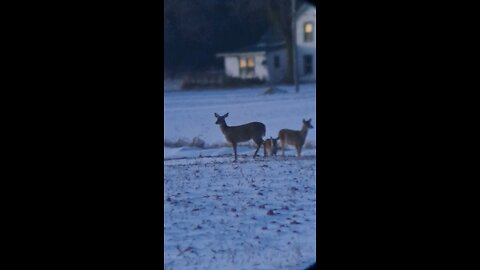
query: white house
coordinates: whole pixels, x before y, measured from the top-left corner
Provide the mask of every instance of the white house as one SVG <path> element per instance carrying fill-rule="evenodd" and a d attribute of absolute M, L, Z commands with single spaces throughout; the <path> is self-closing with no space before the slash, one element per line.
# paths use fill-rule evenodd
<path fill-rule="evenodd" d="M 310 4 L 304 4 L 298 11 L 296 17 L 296 36 L 297 58 L 297 70 L 299 79 L 301 82 L 312 81 L 316 81 L 316 11 L 316 7 Z"/>
<path fill-rule="evenodd" d="M 264 34 L 257 44 L 236 50 L 217 54 L 217 57 L 223 57 L 226 76 L 246 79 L 251 78 L 256 78 L 275 83 L 281 82 L 286 77 L 287 67 L 287 51 L 285 46 L 285 42 L 279 33 L 271 30 Z M 316 6 L 306 3 L 300 7 L 296 13 L 296 36 L 297 58 L 297 71 L 300 82 L 310 82 L 316 80 Z"/>

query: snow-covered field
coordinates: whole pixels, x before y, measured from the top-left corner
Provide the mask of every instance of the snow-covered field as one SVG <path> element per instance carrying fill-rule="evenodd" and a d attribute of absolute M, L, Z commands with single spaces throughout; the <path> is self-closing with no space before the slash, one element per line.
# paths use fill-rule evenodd
<path fill-rule="evenodd" d="M 176 92 L 165 92 L 164 107 L 165 127 L 164 140 L 166 145 L 175 146 L 172 142 L 177 142 L 177 147 L 165 147 L 164 162 L 164 269 L 303 269 L 315 261 L 316 245 L 316 196 L 315 85 L 303 85 L 299 94 L 294 93 L 292 87 L 280 87 L 289 91 L 284 94 L 262 95 L 265 88 Z M 259 152 L 260 156 L 253 160 L 254 149 L 247 143 L 238 148 L 239 160 L 233 164 L 233 149 L 225 145 L 225 139 L 215 121 L 214 112 L 221 114 L 230 113 L 226 120 L 228 125 L 238 125 L 253 121 L 263 122 L 267 127 L 266 137 L 275 136 L 281 128 L 301 129 L 302 118 L 311 119 L 314 129 L 310 129 L 307 138 L 308 148 L 303 150 L 301 158 L 295 158 L 295 150 L 291 146 L 284 157 L 263 157 L 263 148 Z M 189 145 L 196 136 L 204 142 L 202 149 Z"/>
<path fill-rule="evenodd" d="M 312 125 L 316 127 L 316 117 L 315 84 L 301 86 L 300 93 L 294 93 L 293 87 L 280 87 L 289 91 L 284 94 L 262 95 L 266 87 L 260 88 L 230 90 L 184 91 L 164 92 L 164 142 L 171 143 L 181 140 L 180 146 L 187 146 L 196 137 L 205 142 L 205 147 L 222 145 L 226 142 L 224 137 L 215 121 L 214 112 L 223 115 L 229 113 L 226 121 L 229 126 L 239 125 L 254 121 L 263 122 L 266 126 L 266 137 L 277 137 L 280 129 L 285 128 L 299 130 L 302 126 L 302 119 L 312 118 Z M 306 140 L 306 144 L 315 146 L 316 129 L 309 129 Z M 166 150 L 165 154 L 170 153 Z"/>

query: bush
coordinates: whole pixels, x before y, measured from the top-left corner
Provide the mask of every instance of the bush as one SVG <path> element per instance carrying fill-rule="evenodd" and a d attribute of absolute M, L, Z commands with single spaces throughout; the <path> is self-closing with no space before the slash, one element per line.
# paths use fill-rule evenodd
<path fill-rule="evenodd" d="M 177 139 L 177 141 L 164 140 L 164 146 L 167 147 L 184 147 L 188 146 L 192 147 L 205 148 L 206 144 L 204 140 L 203 140 L 198 137 L 194 137 L 190 143 L 189 140 L 184 138 Z"/>
<path fill-rule="evenodd" d="M 246 79 L 237 78 L 227 77 L 224 82 L 224 86 L 227 87 L 241 87 L 250 86 L 261 85 L 265 83 L 265 80 L 260 79 L 256 78 Z"/>
<path fill-rule="evenodd" d="M 256 78 L 246 79 L 227 77 L 222 74 L 197 74 L 193 75 L 185 76 L 180 89 L 187 90 L 198 88 L 209 88 L 240 87 L 244 87 L 261 85 L 265 83 L 265 80 Z"/>
<path fill-rule="evenodd" d="M 309 141 L 310 142 L 306 142 L 304 146 L 304 149 L 312 149 L 316 148 L 316 146 L 313 142 Z"/>
<path fill-rule="evenodd" d="M 205 146 L 205 141 L 201 139 L 198 137 L 194 137 L 191 144 L 192 147 L 204 148 Z"/>
<path fill-rule="evenodd" d="M 188 146 L 190 143 L 185 139 L 181 138 L 176 141 L 164 140 L 164 146 L 169 147 L 177 147 Z"/>

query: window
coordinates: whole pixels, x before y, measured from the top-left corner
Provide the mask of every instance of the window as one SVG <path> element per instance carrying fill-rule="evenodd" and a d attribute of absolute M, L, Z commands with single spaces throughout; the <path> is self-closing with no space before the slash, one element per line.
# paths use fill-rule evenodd
<path fill-rule="evenodd" d="M 247 75 L 253 72 L 254 72 L 255 65 L 254 58 L 252 57 L 240 57 L 239 60 L 240 75 Z"/>
<path fill-rule="evenodd" d="M 280 66 L 280 57 L 277 55 L 275 55 L 274 58 L 274 66 L 275 68 L 279 68 Z"/>
<path fill-rule="evenodd" d="M 255 63 L 253 58 L 247 58 L 247 71 L 253 71 L 255 66 Z"/>
<path fill-rule="evenodd" d="M 313 29 L 314 26 L 312 22 L 309 22 L 304 24 L 304 42 L 312 42 L 314 41 L 313 32 L 314 32 Z"/>
<path fill-rule="evenodd" d="M 304 74 L 307 75 L 313 73 L 313 56 L 311 55 L 304 55 Z"/>

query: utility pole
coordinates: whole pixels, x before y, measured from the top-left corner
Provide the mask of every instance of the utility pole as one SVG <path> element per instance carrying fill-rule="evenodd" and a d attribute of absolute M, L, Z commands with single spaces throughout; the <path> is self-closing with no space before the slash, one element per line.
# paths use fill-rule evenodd
<path fill-rule="evenodd" d="M 296 0 L 291 0 L 292 2 L 292 42 L 293 62 L 293 73 L 295 88 L 296 93 L 300 92 L 299 91 L 298 79 L 297 64 L 297 48 L 296 43 L 297 45 L 296 38 Z"/>

